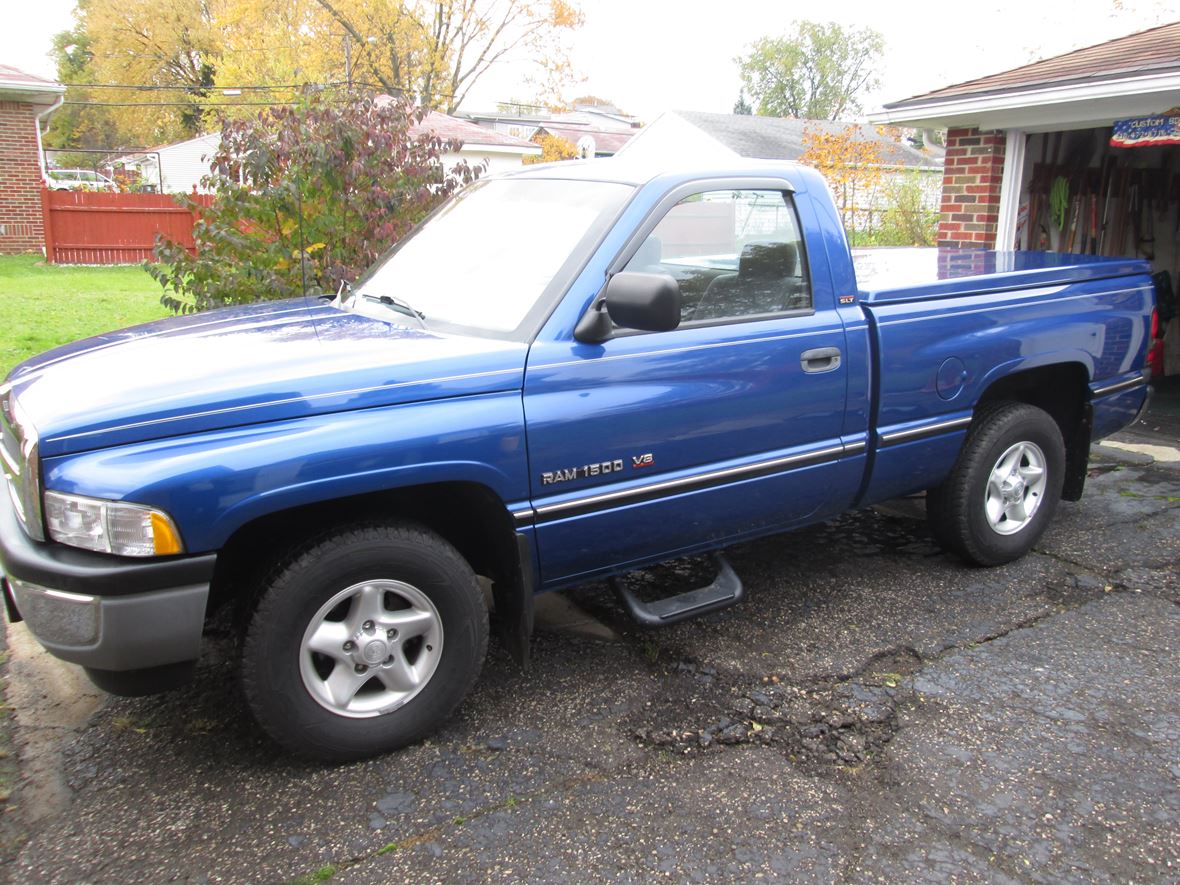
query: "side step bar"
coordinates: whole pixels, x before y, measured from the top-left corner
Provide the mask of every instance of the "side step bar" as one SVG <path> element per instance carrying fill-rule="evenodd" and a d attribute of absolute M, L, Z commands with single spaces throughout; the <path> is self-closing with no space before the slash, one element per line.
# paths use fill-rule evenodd
<path fill-rule="evenodd" d="M 673 596 L 645 603 L 641 600 L 621 581 L 616 578 L 611 578 L 611 585 L 620 602 L 635 621 L 642 626 L 651 628 L 671 625 L 691 618 L 720 610 L 736 604 L 744 598 L 744 587 L 726 558 L 716 553 L 715 558 L 719 573 L 710 585 Z"/>

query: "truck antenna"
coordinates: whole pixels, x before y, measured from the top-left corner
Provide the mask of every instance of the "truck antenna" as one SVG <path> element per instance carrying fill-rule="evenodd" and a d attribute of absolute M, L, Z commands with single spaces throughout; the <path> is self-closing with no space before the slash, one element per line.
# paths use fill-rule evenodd
<path fill-rule="evenodd" d="M 306 270 L 306 253 L 304 240 L 303 219 L 301 192 L 300 183 L 298 177 L 295 178 L 299 243 L 301 282 L 301 289 L 302 297 L 306 299 L 307 293 Z"/>

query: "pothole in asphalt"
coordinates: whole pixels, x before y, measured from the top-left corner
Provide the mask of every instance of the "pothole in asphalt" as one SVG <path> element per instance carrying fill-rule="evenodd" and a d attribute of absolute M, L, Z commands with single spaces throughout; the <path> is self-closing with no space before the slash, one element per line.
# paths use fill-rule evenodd
<path fill-rule="evenodd" d="M 791 685 L 769 675 L 753 685 L 713 685 L 715 669 L 687 661 L 678 662 L 669 675 L 669 693 L 659 708 L 645 710 L 644 721 L 631 725 L 631 736 L 641 744 L 665 753 L 688 755 L 719 752 L 734 745 L 752 744 L 777 747 L 793 761 L 810 768 L 857 767 L 873 761 L 897 732 L 897 709 L 912 699 L 914 693 L 906 678 L 921 668 L 921 658 L 911 649 L 898 649 L 875 656 L 857 674 L 847 679 Z"/>

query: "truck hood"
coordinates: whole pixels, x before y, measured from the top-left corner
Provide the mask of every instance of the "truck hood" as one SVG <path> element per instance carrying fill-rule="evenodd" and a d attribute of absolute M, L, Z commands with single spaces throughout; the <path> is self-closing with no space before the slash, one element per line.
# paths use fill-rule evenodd
<path fill-rule="evenodd" d="M 16 366 L 8 379 L 26 417 L 39 434 L 42 458 L 144 440 L 322 413 L 521 388 L 527 348 L 523 343 L 445 334 L 398 325 L 298 299 L 234 308 L 163 320 L 94 337 L 52 350 Z"/>

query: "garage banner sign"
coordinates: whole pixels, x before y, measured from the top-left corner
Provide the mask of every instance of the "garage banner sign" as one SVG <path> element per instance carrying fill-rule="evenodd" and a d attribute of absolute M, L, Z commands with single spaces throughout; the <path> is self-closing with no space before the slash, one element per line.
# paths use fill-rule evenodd
<path fill-rule="evenodd" d="M 1174 109 L 1166 113 L 1152 116 L 1115 121 L 1110 142 L 1112 147 L 1130 148 L 1166 145 L 1180 145 L 1180 114 Z"/>

